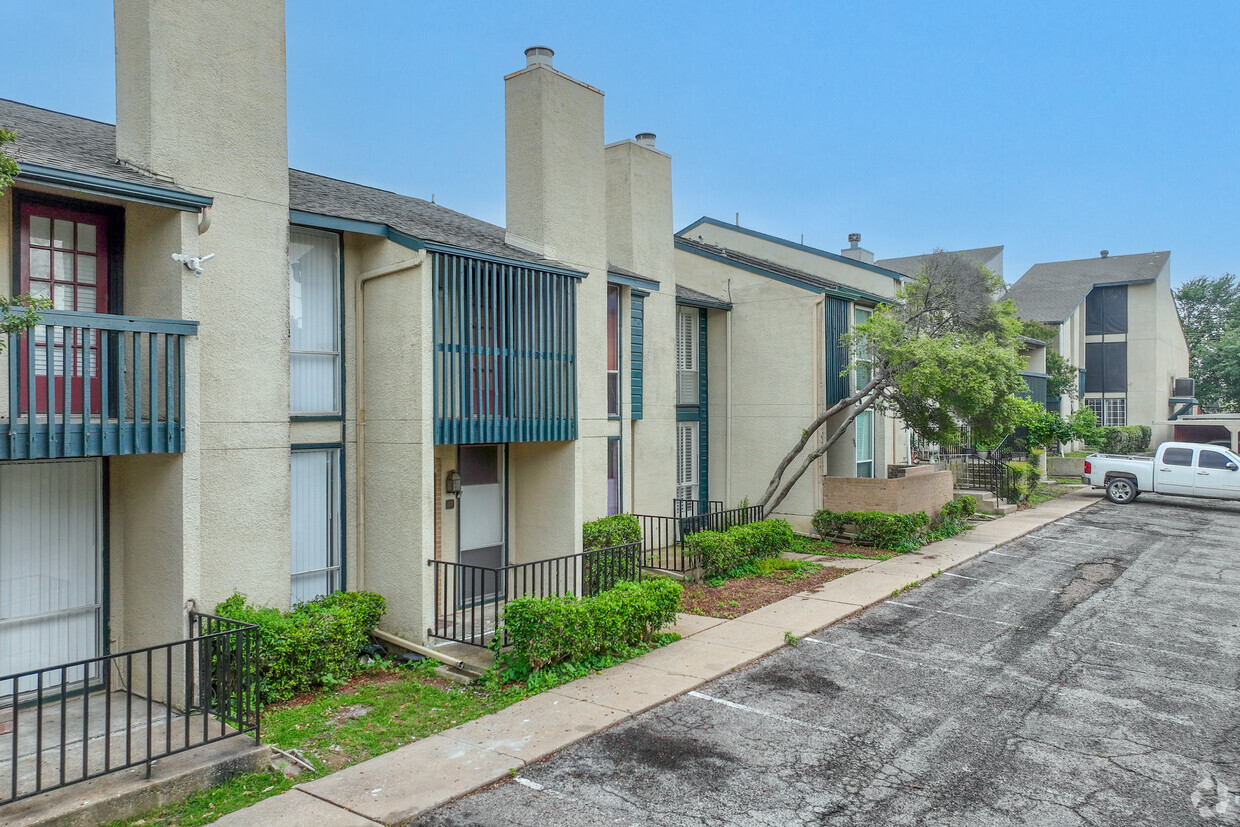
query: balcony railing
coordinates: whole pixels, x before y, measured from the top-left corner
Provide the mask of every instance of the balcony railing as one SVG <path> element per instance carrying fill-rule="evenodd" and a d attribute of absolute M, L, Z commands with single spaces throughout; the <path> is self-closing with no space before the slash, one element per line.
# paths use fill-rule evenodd
<path fill-rule="evenodd" d="M 257 681 L 258 627 L 232 620 L 191 612 L 187 639 L 0 677 L 0 732 L 8 733 L 0 738 L 0 805 L 130 768 L 143 767 L 149 779 L 153 761 L 221 740 L 248 734 L 257 739 L 259 732 Z"/>
<path fill-rule="evenodd" d="M 7 349 L 7 399 L 0 411 L 7 411 L 7 419 L 0 419 L 0 460 L 83 457 L 182 452 L 185 444 L 185 339 L 196 334 L 198 322 L 140 318 L 65 311 L 44 311 L 40 324 L 22 334 L 10 334 Z"/>

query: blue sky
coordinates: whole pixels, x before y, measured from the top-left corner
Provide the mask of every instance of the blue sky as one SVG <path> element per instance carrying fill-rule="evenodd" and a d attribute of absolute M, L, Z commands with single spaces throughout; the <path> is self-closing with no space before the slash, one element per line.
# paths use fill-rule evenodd
<path fill-rule="evenodd" d="M 704 214 L 796 240 L 835 251 L 854 230 L 880 258 L 1005 243 L 1005 276 L 1010 283 L 1037 261 L 1171 249 L 1173 279 L 1240 272 L 1240 2 L 721 2 L 432 2 L 288 0 L 289 161 L 296 167 L 426 198 L 495 223 L 504 224 L 502 75 L 524 66 L 523 48 L 540 43 L 556 49 L 555 67 L 605 91 L 608 142 L 651 130 L 672 157 L 677 228 Z M 6 5 L 11 37 L 0 96 L 111 122 L 115 113 L 111 3 L 47 1 Z"/>

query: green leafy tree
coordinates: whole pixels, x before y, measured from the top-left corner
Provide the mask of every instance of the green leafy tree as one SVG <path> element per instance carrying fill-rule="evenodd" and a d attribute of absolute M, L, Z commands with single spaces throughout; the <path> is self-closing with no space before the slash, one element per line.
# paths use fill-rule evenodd
<path fill-rule="evenodd" d="M 1229 349 L 1222 344 L 1229 333 L 1240 328 L 1240 286 L 1233 275 L 1225 274 L 1216 278 L 1198 277 L 1187 281 L 1174 292 L 1190 354 L 1190 374 L 1197 379 L 1196 396 L 1204 407 L 1234 410 L 1240 407 L 1240 384 L 1234 381 L 1234 362 L 1228 362 L 1223 352 L 1215 353 L 1216 348 Z"/>
<path fill-rule="evenodd" d="M 1000 279 L 988 270 L 956 254 L 937 251 L 927 258 L 917 274 L 899 290 L 896 303 L 881 306 L 846 338 L 856 361 L 848 368 L 860 378 L 858 391 L 828 408 L 803 431 L 800 439 L 779 463 L 763 496 L 757 502 L 769 516 L 811 466 L 847 433 L 848 426 L 865 410 L 874 409 L 899 416 L 920 438 L 945 444 L 959 440 L 961 425 L 968 426 L 978 439 L 998 439 L 1010 432 L 1018 420 L 1017 393 L 1024 388 L 1020 350 L 1021 325 L 1010 302 L 990 300 L 1002 287 Z M 808 443 L 832 420 L 844 416 L 817 447 L 805 454 Z M 804 454 L 794 471 L 788 470 Z"/>
<path fill-rule="evenodd" d="M 1198 399 L 1209 398 L 1213 406 L 1230 411 L 1240 410 L 1240 324 L 1229 329 L 1217 340 L 1204 347 L 1200 359 L 1200 375 L 1204 378 L 1199 380 L 1198 389 Z M 1203 387 L 1208 378 L 1207 391 L 1210 397 L 1202 397 Z"/>
<path fill-rule="evenodd" d="M 1046 410 L 1043 406 L 1025 399 L 1020 399 L 1017 404 L 1018 416 L 1018 424 L 1026 428 L 1025 440 L 1030 448 L 1045 450 L 1056 443 L 1068 441 L 1074 436 L 1071 426 L 1059 413 Z"/>
<path fill-rule="evenodd" d="M 0 193 L 7 189 L 18 174 L 19 170 L 16 160 L 5 151 L 3 147 L 16 142 L 16 133 L 8 130 L 0 129 Z"/>
<path fill-rule="evenodd" d="M 9 333 L 21 333 L 38 323 L 41 319 L 38 311 L 52 308 L 49 299 L 25 295 L 9 297 L 0 295 L 0 353 L 6 348 Z M 0 129 L 0 196 L 9 187 L 19 171 L 16 161 L 4 151 L 4 146 L 16 142 L 16 134 L 11 131 Z"/>

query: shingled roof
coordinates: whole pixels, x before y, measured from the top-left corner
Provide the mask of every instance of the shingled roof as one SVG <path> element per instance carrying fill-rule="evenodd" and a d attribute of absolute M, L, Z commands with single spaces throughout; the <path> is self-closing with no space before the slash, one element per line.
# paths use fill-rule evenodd
<path fill-rule="evenodd" d="M 918 255 L 878 260 L 873 263 L 878 266 L 891 270 L 910 277 L 916 274 L 924 260 L 929 254 Z M 1004 245 L 953 251 L 949 251 L 980 264 L 985 264 L 1003 251 Z"/>
<path fill-rule="evenodd" d="M 503 228 L 424 200 L 297 170 L 290 170 L 290 209 L 324 216 L 383 224 L 422 241 L 437 243 L 470 251 L 554 266 L 563 265 L 506 243 Z M 130 183 L 150 185 L 182 192 L 173 182 L 123 165 L 116 159 L 115 129 L 113 125 L 0 99 L 0 128 L 11 129 L 19 135 L 14 155 L 20 164 L 38 165 Z"/>
<path fill-rule="evenodd" d="M 1154 281 L 1168 263 L 1170 251 L 1154 252 L 1035 264 L 1010 289 L 1004 297 L 1015 302 L 1019 316 L 1024 320 L 1055 324 L 1063 322 L 1084 299 L 1095 286 L 1111 284 L 1128 284 Z"/>
<path fill-rule="evenodd" d="M 172 181 L 123 165 L 116 158 L 115 127 L 109 124 L 56 112 L 0 98 L 0 127 L 17 133 L 17 143 L 7 148 L 20 164 L 45 166 L 137 184 L 158 186 L 167 189 L 177 189 Z"/>

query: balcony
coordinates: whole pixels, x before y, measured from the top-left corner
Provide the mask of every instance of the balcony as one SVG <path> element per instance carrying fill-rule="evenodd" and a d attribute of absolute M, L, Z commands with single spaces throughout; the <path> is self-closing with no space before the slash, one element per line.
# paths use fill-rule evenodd
<path fill-rule="evenodd" d="M 65 311 L 45 311 L 40 324 L 25 333 L 9 335 L 6 360 L 7 397 L 0 405 L 0 438 L 0 460 L 68 458 L 183 452 L 185 440 L 185 339 L 196 334 L 198 322 L 154 319 Z"/>

